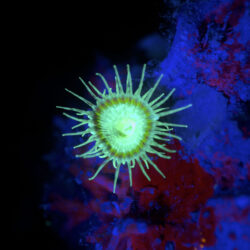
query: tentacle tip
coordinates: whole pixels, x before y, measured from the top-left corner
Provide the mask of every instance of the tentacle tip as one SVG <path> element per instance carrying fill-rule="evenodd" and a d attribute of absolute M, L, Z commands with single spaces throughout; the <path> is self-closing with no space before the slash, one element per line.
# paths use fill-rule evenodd
<path fill-rule="evenodd" d="M 75 155 L 76 158 L 80 158 L 85 159 L 85 155 L 84 154 L 80 155 L 76 154 L 78 155 Z"/>

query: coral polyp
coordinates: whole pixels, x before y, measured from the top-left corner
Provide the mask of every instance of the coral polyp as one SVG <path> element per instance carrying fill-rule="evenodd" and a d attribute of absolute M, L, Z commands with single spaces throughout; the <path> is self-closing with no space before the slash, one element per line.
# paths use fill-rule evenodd
<path fill-rule="evenodd" d="M 115 170 L 113 192 L 115 193 L 118 178 L 121 165 L 127 165 L 129 174 L 130 186 L 132 186 L 132 170 L 137 163 L 142 172 L 147 179 L 151 181 L 145 169 L 149 169 L 149 164 L 164 178 L 166 178 L 163 173 L 151 159 L 147 153 L 155 154 L 159 157 L 169 159 L 172 157 L 165 154 L 177 152 L 158 141 L 169 141 L 171 137 L 180 140 L 182 138 L 172 133 L 173 127 L 187 127 L 187 125 L 171 123 L 160 121 L 160 118 L 170 115 L 188 108 L 192 106 L 192 104 L 173 109 L 166 107 L 161 107 L 170 97 L 176 89 L 172 89 L 164 98 L 164 92 L 152 101 L 151 98 L 163 76 L 162 73 L 151 89 L 145 93 L 141 94 L 143 86 L 146 67 L 144 63 L 138 88 L 134 92 L 129 64 L 127 67 L 127 72 L 126 87 L 123 86 L 116 66 L 114 64 L 115 78 L 115 91 L 111 88 L 103 75 L 99 73 L 95 74 L 102 79 L 106 89 L 101 93 L 92 82 L 87 83 L 81 78 L 79 78 L 90 94 L 95 100 L 95 104 L 67 89 L 66 90 L 89 106 L 92 110 L 84 110 L 59 106 L 56 107 L 58 108 L 74 112 L 75 116 L 63 113 L 67 117 L 80 123 L 72 127 L 73 130 L 87 124 L 88 128 L 82 131 L 63 134 L 63 136 L 83 136 L 91 134 L 85 142 L 75 146 L 74 148 L 79 148 L 91 143 L 95 143 L 90 150 L 75 157 L 88 158 L 97 157 L 104 158 L 103 162 L 97 169 L 95 173 L 89 180 L 93 180 L 106 165 L 111 161 Z"/>

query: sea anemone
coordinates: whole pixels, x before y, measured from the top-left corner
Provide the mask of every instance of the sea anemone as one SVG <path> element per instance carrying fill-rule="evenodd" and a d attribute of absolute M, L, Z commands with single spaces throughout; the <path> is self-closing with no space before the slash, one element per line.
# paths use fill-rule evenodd
<path fill-rule="evenodd" d="M 88 126 L 86 130 L 63 134 L 63 136 L 83 136 L 90 134 L 86 141 L 74 147 L 76 149 L 95 142 L 94 146 L 88 151 L 75 157 L 88 158 L 97 157 L 104 158 L 103 162 L 98 168 L 93 176 L 88 180 L 93 180 L 108 163 L 112 162 L 115 172 L 113 191 L 115 193 L 117 181 L 121 165 L 127 165 L 129 174 L 130 186 L 132 186 L 132 170 L 137 163 L 145 177 L 150 181 L 151 180 L 146 171 L 145 168 L 149 169 L 150 164 L 163 178 L 167 178 L 148 155 L 148 153 L 155 154 L 159 157 L 169 159 L 172 157 L 164 153 L 175 153 L 176 151 L 168 148 L 159 141 L 170 141 L 169 137 L 181 140 L 181 137 L 169 132 L 175 127 L 187 127 L 187 125 L 171 123 L 160 121 L 161 118 L 188 108 L 192 106 L 192 104 L 173 109 L 166 107 L 159 107 L 168 100 L 176 89 L 172 89 L 169 94 L 164 97 L 164 93 L 160 94 L 156 99 L 150 100 L 159 83 L 163 76 L 162 73 L 152 88 L 149 89 L 145 94 L 141 94 L 146 68 L 146 64 L 144 64 L 138 88 L 134 92 L 129 64 L 127 67 L 127 71 L 126 88 L 124 89 L 116 66 L 114 64 L 115 78 L 115 91 L 111 88 L 102 74 L 96 72 L 96 75 L 100 77 L 104 83 L 106 88 L 102 93 L 89 80 L 88 84 L 81 78 L 79 78 L 90 94 L 95 100 L 96 105 L 66 88 L 66 90 L 89 106 L 92 110 L 84 110 L 73 108 L 57 106 L 57 108 L 75 112 L 75 116 L 63 113 L 65 116 L 80 123 L 72 127 L 73 130 L 87 124 Z"/>

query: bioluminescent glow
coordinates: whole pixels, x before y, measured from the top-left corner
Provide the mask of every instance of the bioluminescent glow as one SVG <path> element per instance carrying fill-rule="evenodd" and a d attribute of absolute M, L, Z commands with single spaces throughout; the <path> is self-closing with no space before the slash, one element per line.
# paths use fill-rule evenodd
<path fill-rule="evenodd" d="M 93 180 L 108 163 L 112 162 L 115 172 L 113 191 L 115 193 L 117 181 L 121 165 L 127 165 L 129 174 L 130 186 L 132 186 L 132 170 L 137 163 L 146 178 L 151 181 L 145 169 L 149 169 L 150 164 L 164 179 L 166 177 L 153 161 L 149 158 L 148 153 L 155 154 L 162 158 L 170 159 L 171 156 L 165 154 L 175 153 L 175 150 L 167 148 L 161 141 L 169 141 L 171 137 L 180 140 L 182 138 L 172 133 L 173 127 L 187 127 L 187 125 L 171 123 L 160 121 L 161 118 L 189 108 L 192 104 L 173 109 L 169 107 L 161 107 L 170 97 L 175 92 L 175 87 L 164 97 L 164 93 L 152 100 L 152 96 L 163 76 L 162 73 L 155 83 L 146 93 L 142 94 L 146 65 L 144 64 L 138 88 L 133 90 L 132 78 L 129 65 L 127 65 L 127 76 L 125 89 L 123 86 L 116 66 L 114 64 L 115 78 L 115 91 L 111 88 L 103 75 L 99 73 L 95 74 L 100 77 L 104 83 L 106 88 L 103 93 L 98 90 L 92 82 L 87 83 L 81 78 L 79 78 L 90 94 L 95 100 L 95 104 L 67 89 L 65 90 L 78 98 L 89 106 L 92 110 L 84 110 L 73 108 L 58 106 L 56 107 L 69 111 L 76 112 L 74 116 L 64 113 L 65 116 L 80 123 L 72 127 L 73 130 L 87 124 L 88 128 L 86 130 L 63 134 L 63 136 L 83 136 L 91 134 L 85 142 L 75 146 L 74 149 L 79 148 L 91 143 L 95 142 L 94 146 L 88 151 L 82 154 L 75 156 L 83 158 L 88 158 L 97 157 L 104 158 L 104 162 L 100 165 L 95 173 L 89 180 Z"/>

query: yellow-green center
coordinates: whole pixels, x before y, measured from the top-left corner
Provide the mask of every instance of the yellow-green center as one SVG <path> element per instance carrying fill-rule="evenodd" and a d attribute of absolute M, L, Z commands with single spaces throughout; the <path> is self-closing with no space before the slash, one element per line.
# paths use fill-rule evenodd
<path fill-rule="evenodd" d="M 99 138 L 103 142 L 110 154 L 123 158 L 131 157 L 133 155 L 138 153 L 143 147 L 148 138 L 151 127 L 151 122 L 149 109 L 141 102 L 133 98 L 127 97 L 119 98 L 115 97 L 106 101 L 98 106 L 95 112 L 96 116 L 94 120 L 97 133 Z"/>

